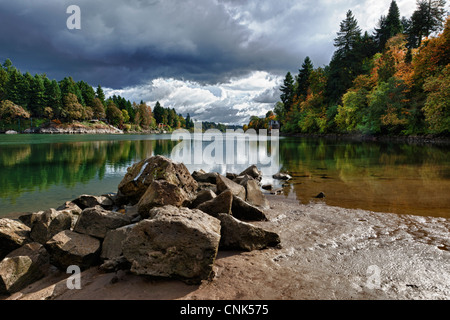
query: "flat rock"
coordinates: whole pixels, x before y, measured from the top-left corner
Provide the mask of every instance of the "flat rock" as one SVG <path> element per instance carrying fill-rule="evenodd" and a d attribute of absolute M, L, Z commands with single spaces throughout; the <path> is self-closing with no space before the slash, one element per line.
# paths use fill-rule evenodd
<path fill-rule="evenodd" d="M 101 243 L 98 239 L 88 235 L 75 232 L 69 230 L 65 230 L 52 237 L 45 245 L 45 246 L 50 255 L 50 262 L 61 270 L 66 271 L 69 266 L 74 265 L 78 266 L 81 270 L 86 269 L 98 263 L 101 247 Z"/>
<path fill-rule="evenodd" d="M 222 213 L 231 214 L 232 210 L 233 195 L 231 190 L 227 190 L 210 200 L 202 203 L 196 208 L 206 213 L 215 217 L 218 213 Z"/>
<path fill-rule="evenodd" d="M 200 171 L 195 171 L 192 173 L 192 177 L 198 182 L 210 183 L 215 184 L 216 182 L 217 177 L 218 173 L 214 172 L 211 172 L 207 173 L 202 170 Z"/>
<path fill-rule="evenodd" d="M 245 222 L 240 221 L 232 216 L 225 214 L 219 214 L 218 218 L 221 222 L 221 232 L 220 249 L 235 250 L 241 250 L 248 251 L 264 249 L 270 247 L 274 247 L 280 244 L 280 238 L 278 234 L 268 231 Z"/>
<path fill-rule="evenodd" d="M 2 259 L 8 254 L 12 251 L 31 241 L 29 237 L 30 228 L 20 221 L 7 218 L 2 218 L 0 221 L 0 259 Z"/>
<path fill-rule="evenodd" d="M 98 206 L 97 207 L 84 209 L 81 214 L 73 230 L 73 231 L 103 239 L 106 235 L 108 231 L 116 229 L 131 223 L 131 218 L 123 214 L 116 212 L 109 211 L 105 210 Z"/>
<path fill-rule="evenodd" d="M 126 259 L 131 262 L 131 273 L 160 277 L 178 278 L 189 283 L 198 283 L 202 280 L 209 279 L 213 273 L 212 269 L 220 241 L 220 221 L 213 217 L 199 210 L 169 206 L 151 209 L 150 219 L 142 220 L 131 228 L 127 237 L 123 242 L 123 254 Z"/>

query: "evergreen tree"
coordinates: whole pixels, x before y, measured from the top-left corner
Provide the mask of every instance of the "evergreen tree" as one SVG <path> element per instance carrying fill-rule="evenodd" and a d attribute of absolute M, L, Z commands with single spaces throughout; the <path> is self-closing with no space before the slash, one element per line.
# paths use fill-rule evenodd
<path fill-rule="evenodd" d="M 285 111 L 287 112 L 291 109 L 294 97 L 294 81 L 292 76 L 290 72 L 289 71 L 286 75 L 283 85 L 284 86 L 281 86 L 280 90 L 282 93 L 280 97 L 282 102 L 284 106 Z"/>
<path fill-rule="evenodd" d="M 93 88 L 89 84 L 84 81 L 79 81 L 78 83 L 77 81 L 77 86 L 81 92 L 81 94 L 83 98 L 83 100 L 86 106 L 90 106 L 92 107 L 95 96 L 95 92 Z"/>
<path fill-rule="evenodd" d="M 29 109 L 33 117 L 44 117 L 44 110 L 46 106 L 46 99 L 44 82 L 42 77 L 36 74 L 33 79 L 30 88 L 30 94 Z"/>
<path fill-rule="evenodd" d="M 390 5 L 387 17 L 383 16 L 380 19 L 378 28 L 375 29 L 375 38 L 378 46 L 378 50 L 381 51 L 383 50 L 387 41 L 392 37 L 398 34 L 403 32 L 403 25 L 400 18 L 400 12 L 397 4 L 395 0 L 393 0 Z"/>
<path fill-rule="evenodd" d="M 153 114 L 157 124 L 165 123 L 164 122 L 163 118 L 164 108 L 160 105 L 159 101 L 157 101 L 153 110 Z"/>
<path fill-rule="evenodd" d="M 62 96 L 60 88 L 58 82 L 55 80 L 53 80 L 49 82 L 45 82 L 45 87 L 46 105 L 51 108 L 52 108 L 54 116 L 58 118 L 61 117 L 62 113 L 63 104 L 62 103 Z"/>
<path fill-rule="evenodd" d="M 309 88 L 310 82 L 309 78 L 311 74 L 311 73 L 314 69 L 311 59 L 307 56 L 304 60 L 304 61 L 297 77 L 297 91 L 296 93 L 298 97 L 306 97 L 308 88 Z"/>
<path fill-rule="evenodd" d="M 443 30 L 443 24 L 445 20 L 446 16 L 445 6 L 446 2 L 445 0 L 417 0 L 417 8 L 414 12 L 411 18 L 411 26 L 410 28 L 411 38 L 416 38 L 418 42 L 414 44 L 414 48 L 420 46 L 423 37 L 429 37 L 431 33 L 436 32 Z"/>
<path fill-rule="evenodd" d="M 349 10 L 346 15 L 346 19 L 343 20 L 340 25 L 340 30 L 337 34 L 337 38 L 334 39 L 334 44 L 337 49 L 334 54 L 327 70 L 328 76 L 327 74 L 328 81 L 326 90 L 329 103 L 334 104 L 339 104 L 342 97 L 346 90 L 351 87 L 353 81 L 360 72 L 361 74 L 363 57 L 360 52 L 361 34 L 361 30 L 358 26 L 357 20 L 355 19 L 351 10 Z"/>
<path fill-rule="evenodd" d="M 105 95 L 101 86 L 99 84 L 96 91 L 96 96 L 105 106 Z"/>

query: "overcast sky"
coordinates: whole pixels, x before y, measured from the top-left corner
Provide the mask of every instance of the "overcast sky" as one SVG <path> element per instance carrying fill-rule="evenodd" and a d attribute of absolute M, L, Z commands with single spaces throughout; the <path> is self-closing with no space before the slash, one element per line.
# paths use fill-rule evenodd
<path fill-rule="evenodd" d="M 60 80 L 66 76 L 72 76 L 76 81 L 83 80 L 95 87 L 100 84 L 108 95 L 116 94 L 137 102 L 144 100 L 152 106 L 159 100 L 164 107 L 173 107 L 185 116 L 189 112 L 194 119 L 234 124 L 248 123 L 250 115 L 264 116 L 279 99 L 279 86 L 288 70 L 296 75 L 306 55 L 311 58 L 315 67 L 327 65 L 334 51 L 333 40 L 347 11 L 352 10 L 362 30 L 372 33 L 381 14 L 386 16 L 391 0 L 160 0 L 110 0 L 106 1 L 69 0 L 0 0 L 0 63 L 9 57 L 22 72 L 45 73 L 51 79 Z M 65 24 L 70 15 L 65 12 L 70 5 L 77 5 L 81 10 L 81 30 L 69 30 Z M 410 17 L 416 6 L 416 0 L 397 0 L 401 15 Z"/>

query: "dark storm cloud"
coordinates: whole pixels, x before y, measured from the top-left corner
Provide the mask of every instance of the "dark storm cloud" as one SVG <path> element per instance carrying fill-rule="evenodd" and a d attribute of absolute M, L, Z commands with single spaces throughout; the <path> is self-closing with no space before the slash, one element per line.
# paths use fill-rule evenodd
<path fill-rule="evenodd" d="M 68 15 L 65 9 L 75 1 L 50 0 L 46 1 L 0 1 L 0 20 L 1 36 L 0 59 L 11 58 L 21 69 L 33 72 L 44 72 L 58 79 L 70 74 L 75 78 L 116 88 L 138 84 L 145 80 L 161 77 L 171 77 L 195 80 L 205 84 L 222 82 L 233 76 L 242 76 L 253 70 L 267 70 L 279 73 L 299 63 L 303 57 L 293 44 L 297 37 L 289 33 L 290 27 L 279 25 L 280 19 L 284 14 L 286 24 L 293 23 L 302 7 L 295 9 L 293 1 L 282 2 L 272 1 L 217 1 L 203 0 L 179 1 L 175 0 L 153 1 L 124 0 L 104 1 L 76 1 L 81 10 L 81 30 L 69 30 L 65 27 Z M 304 19 L 297 23 L 300 32 L 306 32 Z M 325 63 L 329 53 L 319 60 Z M 300 2 L 312 4 L 311 0 Z"/>

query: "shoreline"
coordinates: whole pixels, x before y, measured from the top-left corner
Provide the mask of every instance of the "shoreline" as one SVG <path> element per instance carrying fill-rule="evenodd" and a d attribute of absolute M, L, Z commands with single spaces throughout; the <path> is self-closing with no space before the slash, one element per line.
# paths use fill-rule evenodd
<path fill-rule="evenodd" d="M 320 202 L 304 205 L 283 196 L 266 194 L 271 208 L 265 211 L 270 221 L 251 223 L 278 233 L 281 238 L 281 248 L 273 248 L 248 252 L 224 251 L 217 256 L 214 267 L 215 277 L 210 281 L 204 281 L 199 285 L 188 285 L 178 280 L 152 279 L 119 271 L 115 273 L 101 273 L 96 266 L 81 273 L 81 290 L 69 290 L 66 285 L 67 274 L 58 270 L 15 294 L 0 298 L 7 300 L 84 300 L 88 299 L 99 300 L 380 300 L 450 300 L 450 272 L 447 267 L 450 260 L 450 219 L 374 212 L 357 209 L 347 209 L 329 206 Z"/>
<path fill-rule="evenodd" d="M 317 139 L 321 139 L 341 141 L 369 142 L 384 142 L 382 143 L 391 142 L 399 143 L 420 144 L 429 144 L 446 145 L 450 145 L 450 137 L 446 136 L 425 135 L 423 136 L 416 135 L 406 136 L 396 136 L 382 135 L 378 136 L 374 135 L 356 134 L 308 134 L 296 133 L 292 134 L 284 133 L 280 133 L 280 136 L 285 137 L 306 138 Z"/>

